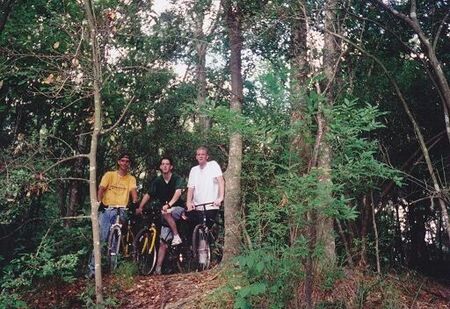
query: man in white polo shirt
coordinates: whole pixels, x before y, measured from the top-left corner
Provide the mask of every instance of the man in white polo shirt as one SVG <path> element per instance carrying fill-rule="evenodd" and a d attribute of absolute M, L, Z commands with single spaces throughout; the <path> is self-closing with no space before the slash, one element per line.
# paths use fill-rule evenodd
<path fill-rule="evenodd" d="M 208 218 L 215 218 L 221 203 L 223 202 L 224 196 L 224 178 L 220 167 L 216 161 L 208 161 L 209 158 L 208 149 L 203 146 L 196 149 L 196 159 L 199 165 L 192 167 L 189 175 L 186 207 L 188 211 L 195 210 L 201 211 L 205 209 L 198 207 L 196 210 L 195 206 L 200 204 L 211 203 L 210 205 L 206 205 L 206 209 Z"/>

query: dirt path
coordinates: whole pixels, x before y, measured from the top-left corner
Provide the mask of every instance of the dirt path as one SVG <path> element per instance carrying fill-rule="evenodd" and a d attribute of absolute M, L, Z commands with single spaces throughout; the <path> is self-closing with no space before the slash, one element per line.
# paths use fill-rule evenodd
<path fill-rule="evenodd" d="M 197 273 L 166 275 L 143 277 L 137 277 L 135 286 L 125 292 L 124 297 L 128 300 L 120 307 L 125 309 L 144 308 L 197 308 L 197 299 L 201 296 L 216 288 L 219 284 L 216 271 L 208 271 Z"/>
<path fill-rule="evenodd" d="M 135 309 L 144 308 L 148 309 L 191 308 L 199 308 L 198 303 L 198 299 L 216 288 L 220 283 L 217 269 L 212 269 L 207 271 L 194 273 L 152 276 L 137 276 L 133 278 L 124 278 L 109 276 L 104 276 L 104 298 L 107 303 L 111 300 L 119 304 L 116 308 Z M 94 280 L 79 279 L 70 284 L 52 282 L 45 286 L 35 293 L 29 295 L 27 302 L 31 308 L 41 309 L 54 308 L 84 308 L 93 306 L 93 303 L 88 299 L 96 299 L 93 294 L 94 288 Z"/>

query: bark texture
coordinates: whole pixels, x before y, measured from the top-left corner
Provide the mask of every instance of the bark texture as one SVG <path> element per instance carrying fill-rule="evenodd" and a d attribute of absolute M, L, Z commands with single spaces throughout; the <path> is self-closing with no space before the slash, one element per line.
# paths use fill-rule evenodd
<path fill-rule="evenodd" d="M 97 190 L 96 175 L 97 177 L 97 163 L 96 159 L 99 137 L 102 125 L 101 120 L 101 96 L 102 78 L 100 50 L 97 38 L 97 28 L 96 19 L 94 14 L 93 3 L 89 0 L 84 0 L 84 6 L 89 29 L 89 36 L 92 53 L 93 85 L 92 87 L 94 103 L 94 126 L 91 138 L 89 157 L 89 191 L 91 206 L 91 215 L 93 238 L 94 257 L 95 269 L 95 283 L 96 301 L 97 305 L 103 304 L 102 282 L 101 259 L 100 234 L 99 228 L 98 215 Z"/>
<path fill-rule="evenodd" d="M 240 133 L 236 132 L 230 136 L 230 140 L 228 166 L 225 176 L 226 183 L 225 190 L 225 240 L 223 260 L 226 261 L 238 254 L 241 246 L 241 219 L 242 214 L 241 205 L 241 181 L 242 159 L 242 137 Z M 238 4 L 234 4 L 231 0 L 228 0 L 223 3 L 226 16 L 226 22 L 230 45 L 230 61 L 231 83 L 231 94 L 230 109 L 240 115 L 242 109 L 243 95 L 243 84 L 241 58 L 242 46 L 243 40 L 241 31 L 241 12 Z"/>

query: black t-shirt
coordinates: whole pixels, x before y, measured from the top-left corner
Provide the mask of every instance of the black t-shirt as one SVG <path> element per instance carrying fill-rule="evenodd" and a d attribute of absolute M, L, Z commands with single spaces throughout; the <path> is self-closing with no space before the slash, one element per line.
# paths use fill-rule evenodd
<path fill-rule="evenodd" d="M 148 193 L 151 197 L 152 203 L 156 203 L 160 206 L 171 200 L 176 190 L 185 188 L 185 184 L 183 180 L 180 176 L 176 174 L 172 174 L 172 176 L 167 184 L 162 175 L 158 176 L 151 181 Z M 180 197 L 173 206 L 184 206 L 184 202 Z"/>

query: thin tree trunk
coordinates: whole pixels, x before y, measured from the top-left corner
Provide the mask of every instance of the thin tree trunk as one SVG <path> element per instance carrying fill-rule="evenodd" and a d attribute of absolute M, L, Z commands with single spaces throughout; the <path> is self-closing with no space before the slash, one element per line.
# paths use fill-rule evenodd
<path fill-rule="evenodd" d="M 196 72 L 197 78 L 197 105 L 200 111 L 199 114 L 199 121 L 200 129 L 203 135 L 207 135 L 206 134 L 210 127 L 210 121 L 209 117 L 200 110 L 205 107 L 206 103 L 206 58 L 207 44 L 205 41 L 205 36 L 202 29 L 204 21 L 204 14 L 201 12 L 197 12 L 197 16 L 195 26 L 195 30 L 194 32 L 196 41 L 195 46 L 196 51 L 197 55 Z"/>
<path fill-rule="evenodd" d="M 241 180 L 242 158 L 242 135 L 236 132 L 231 134 L 228 166 L 225 177 L 226 181 L 225 194 L 225 240 L 223 260 L 227 261 L 238 254 L 241 246 L 241 235 L 240 218 L 242 214 L 241 206 Z M 243 97 L 243 84 L 241 60 L 242 44 L 243 40 L 241 30 L 241 13 L 239 4 L 233 5 L 232 0 L 224 1 L 224 11 L 226 15 L 226 22 L 230 45 L 231 96 L 230 109 L 237 113 L 241 113 Z"/>
<path fill-rule="evenodd" d="M 369 223 L 370 205 L 368 201 L 367 195 L 364 195 L 362 199 L 362 210 L 360 235 L 361 243 L 361 247 L 359 257 L 358 266 L 365 268 L 367 265 L 367 243 L 368 227 Z"/>
<path fill-rule="evenodd" d="M 373 193 L 371 193 L 371 205 L 372 221 L 374 233 L 375 243 L 376 259 L 377 273 L 380 274 L 381 274 L 380 258 L 379 251 L 379 244 L 378 231 L 376 222 L 375 209 L 373 197 Z"/>
<path fill-rule="evenodd" d="M 93 5 L 90 0 L 84 0 L 84 4 L 86 16 L 88 23 L 92 53 L 93 83 L 94 111 L 94 127 L 91 140 L 89 156 L 89 188 L 91 208 L 91 215 L 93 238 L 94 257 L 95 269 L 96 301 L 97 305 L 103 304 L 102 281 L 101 260 L 100 239 L 100 235 L 98 217 L 97 187 L 96 180 L 97 173 L 96 172 L 97 166 L 96 155 L 97 155 L 98 141 L 102 126 L 101 119 L 101 96 L 102 78 L 100 54 L 100 49 L 98 44 L 96 19 L 94 13 Z"/>

